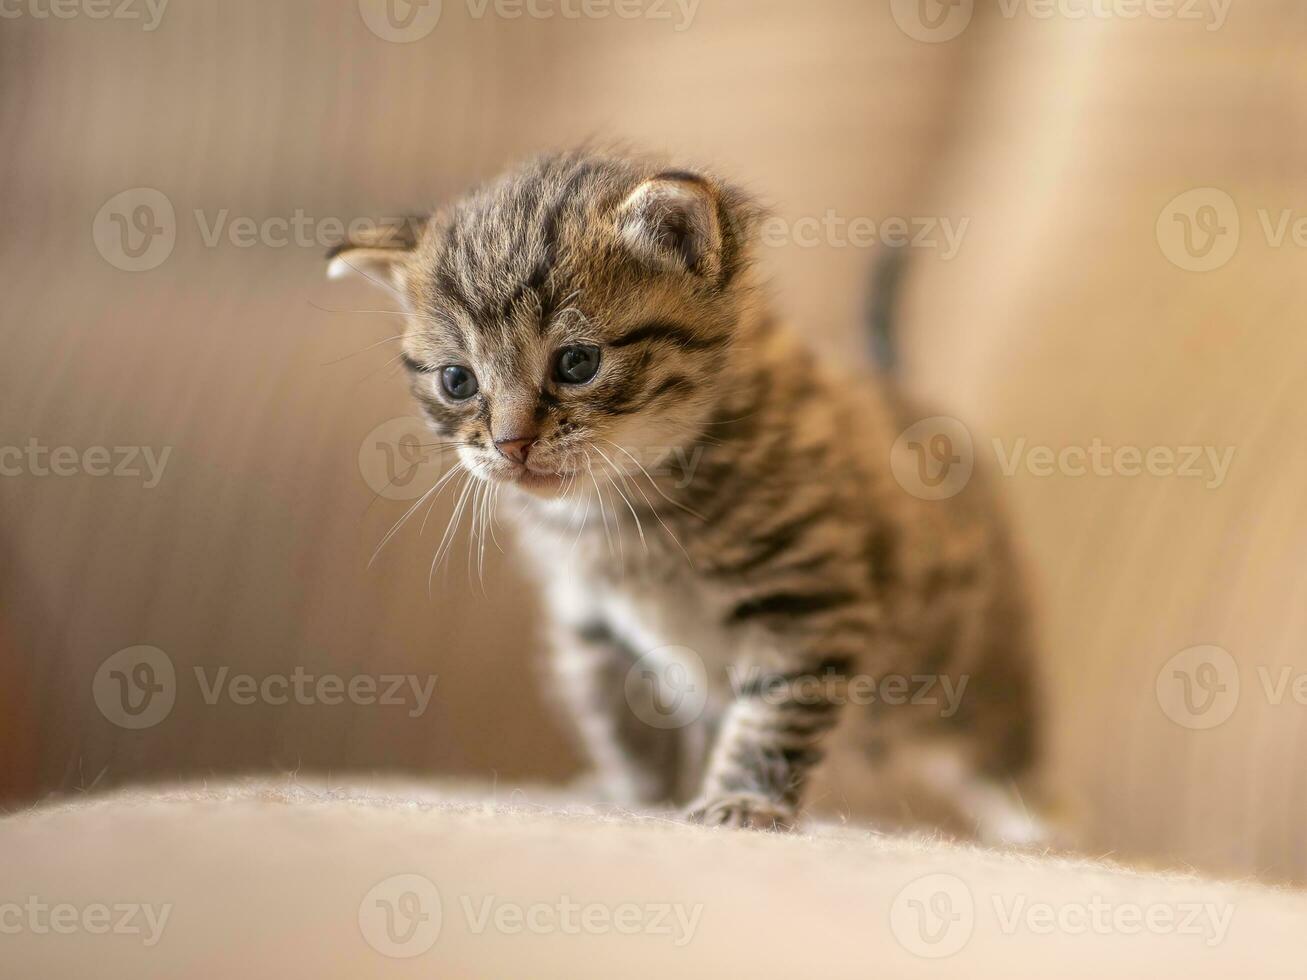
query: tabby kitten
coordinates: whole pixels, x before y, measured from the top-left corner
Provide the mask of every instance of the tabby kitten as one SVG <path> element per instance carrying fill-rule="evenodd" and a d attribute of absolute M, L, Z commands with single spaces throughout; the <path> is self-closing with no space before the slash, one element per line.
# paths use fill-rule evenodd
<path fill-rule="evenodd" d="M 749 261 L 759 210 L 745 194 L 712 175 L 665 168 L 646 158 L 588 149 L 538 158 L 430 217 L 409 235 L 362 237 L 333 252 L 332 275 L 356 271 L 390 288 L 410 313 L 402 353 L 421 410 L 470 473 L 522 501 L 521 533 L 551 606 L 555 671 L 589 753 L 614 796 L 630 803 L 678 802 L 693 821 L 738 827 L 791 828 L 804 801 L 851 814 L 895 812 L 909 783 L 925 788 L 968 828 L 989 839 L 1028 839 L 1035 829 L 1002 785 L 1028 768 L 1032 745 L 1031 693 L 1017 585 L 1000 523 L 977 479 L 950 500 L 927 501 L 904 491 L 890 473 L 891 447 L 915 416 L 898 395 L 825 365 L 770 314 Z"/>

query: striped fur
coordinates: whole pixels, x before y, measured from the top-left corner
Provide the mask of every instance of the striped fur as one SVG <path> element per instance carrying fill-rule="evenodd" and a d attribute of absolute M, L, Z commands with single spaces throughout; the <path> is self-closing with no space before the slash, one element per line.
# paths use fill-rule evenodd
<path fill-rule="evenodd" d="M 948 745 L 961 762 L 959 785 L 1020 775 L 1033 756 L 1030 682 L 1017 583 L 1000 524 L 980 479 L 950 501 L 924 502 L 898 488 L 888 466 L 891 444 L 915 416 L 901 397 L 827 365 L 771 316 L 750 265 L 750 233 L 760 212 L 747 197 L 712 175 L 673 169 L 647 158 L 586 150 L 540 158 L 432 216 L 416 243 L 359 242 L 336 258 L 392 285 L 413 315 L 403 345 L 414 393 L 438 435 L 454 444 L 465 468 L 522 501 L 522 540 L 550 599 L 559 685 L 594 759 L 614 792 L 633 802 L 678 801 L 697 821 L 779 829 L 793 825 L 825 750 L 840 743 L 865 762 L 867 783 L 903 745 Z M 967 692 L 954 713 L 918 704 L 850 703 L 857 682 L 895 677 L 951 678 Z M 700 677 L 707 697 L 683 723 L 649 724 L 641 671 Z M 579 342 L 600 347 L 600 373 L 584 386 L 556 384 L 550 367 L 558 349 Z M 441 391 L 440 370 L 451 363 L 473 370 L 481 384 L 478 396 L 456 403 Z M 494 446 L 524 432 L 533 439 L 525 473 Z M 851 799 L 848 785 L 825 793 Z"/>

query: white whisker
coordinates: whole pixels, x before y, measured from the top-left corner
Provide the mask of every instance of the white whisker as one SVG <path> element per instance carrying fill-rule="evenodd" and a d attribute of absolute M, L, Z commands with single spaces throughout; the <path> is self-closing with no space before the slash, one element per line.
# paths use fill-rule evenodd
<path fill-rule="evenodd" d="M 633 454 L 618 444 L 607 439 L 602 440 L 625 454 L 639 469 L 663 499 L 689 514 L 703 521 L 707 521 L 704 516 L 667 495 L 659 486 L 654 478 Z"/>

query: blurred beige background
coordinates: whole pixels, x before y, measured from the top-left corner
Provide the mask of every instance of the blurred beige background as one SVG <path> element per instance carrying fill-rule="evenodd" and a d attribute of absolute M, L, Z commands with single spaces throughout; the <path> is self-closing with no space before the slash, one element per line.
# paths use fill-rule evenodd
<path fill-rule="evenodd" d="M 324 284 L 321 245 L 205 241 L 213 224 L 310 216 L 320 223 L 423 209 L 531 152 L 596 135 L 622 137 L 736 174 L 787 220 L 936 221 L 915 259 L 905 311 L 905 370 L 914 388 L 971 427 L 978 458 L 995 469 L 1020 446 L 1235 450 L 1224 478 L 1017 471 L 998 477 L 1027 555 L 1042 630 L 1049 730 L 1048 778 L 1095 853 L 1276 880 L 1307 881 L 1307 712 L 1291 685 L 1306 668 L 1303 554 L 1307 548 L 1304 295 L 1304 190 L 1307 12 L 1294 0 L 1174 4 L 1171 16 L 1127 16 L 1111 7 L 978 4 L 973 19 L 928 24 L 937 2 L 703 0 L 694 8 L 645 4 L 642 17 L 515 18 L 448 0 L 429 35 L 398 44 L 371 31 L 357 1 L 172 0 L 153 31 L 140 21 L 20 16 L 0 22 L 0 263 L 7 285 L 0 315 L 0 446 L 172 448 L 160 479 L 22 474 L 0 476 L 0 799 L 10 805 L 136 781 L 273 769 L 351 778 L 400 772 L 472 775 L 512 782 L 572 775 L 577 762 L 537 688 L 535 606 L 508 559 L 492 553 L 482 582 L 467 570 L 462 539 L 428 597 L 428 566 L 449 512 L 396 536 L 369 568 L 372 552 L 408 504 L 375 495 L 376 427 L 410 411 L 391 363 L 395 318 L 351 312 L 387 306 L 364 288 Z M 781 308 L 833 356 L 860 358 L 871 250 L 825 238 L 765 249 Z M 438 674 L 429 711 L 393 706 L 205 703 L 194 668 L 238 674 Z M 127 730 L 104 717 L 91 693 L 97 670 L 114 652 L 140 644 L 164 650 L 180 678 L 172 713 L 151 728 Z M 176 212 L 176 247 L 156 268 L 127 273 L 101 255 L 92 231 L 105 203 L 135 187 L 161 193 Z M 1185 707 L 1178 669 L 1211 696 Z M 1230 657 L 1171 660 L 1194 646 L 1220 646 Z M 966 231 L 950 257 L 938 227 L 943 220 Z"/>

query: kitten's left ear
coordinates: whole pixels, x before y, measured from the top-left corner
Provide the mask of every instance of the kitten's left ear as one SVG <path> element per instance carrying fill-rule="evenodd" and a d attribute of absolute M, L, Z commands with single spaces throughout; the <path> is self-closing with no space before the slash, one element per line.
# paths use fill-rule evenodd
<path fill-rule="evenodd" d="M 639 258 L 658 268 L 690 272 L 709 278 L 717 277 L 722 261 L 722 232 L 718 215 L 717 191 L 708 180 L 697 175 L 683 172 L 667 172 L 644 181 L 627 198 L 619 210 L 618 226 L 621 239 Z"/>
<path fill-rule="evenodd" d="M 337 279 L 354 274 L 373 280 L 384 286 L 403 289 L 403 278 L 407 260 L 416 248 L 428 220 L 426 217 L 409 217 L 398 223 L 385 224 L 359 231 L 352 230 L 347 240 L 328 251 L 328 278 Z"/>

